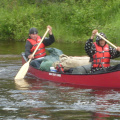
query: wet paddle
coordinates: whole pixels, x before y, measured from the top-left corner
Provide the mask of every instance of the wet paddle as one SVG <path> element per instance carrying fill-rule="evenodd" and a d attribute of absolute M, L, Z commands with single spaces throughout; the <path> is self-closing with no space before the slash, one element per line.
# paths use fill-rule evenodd
<path fill-rule="evenodd" d="M 98 35 L 100 37 L 113 47 L 117 49 L 117 47 L 109 41 L 102 36 L 97 32 L 96 35 Z"/>
<path fill-rule="evenodd" d="M 30 59 L 22 66 L 17 74 L 14 79 L 16 80 L 19 79 L 23 79 L 25 76 L 29 68 L 29 64 L 32 59 Z M 34 55 L 42 42 L 47 34 L 49 30 L 50 29 L 47 29 L 43 37 L 42 38 L 42 39 L 38 45 L 35 50 L 32 54 L 33 57 Z"/>

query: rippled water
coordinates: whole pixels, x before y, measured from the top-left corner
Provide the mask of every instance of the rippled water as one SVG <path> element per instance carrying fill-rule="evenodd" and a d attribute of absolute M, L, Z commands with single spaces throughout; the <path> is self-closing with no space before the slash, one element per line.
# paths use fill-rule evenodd
<path fill-rule="evenodd" d="M 85 88 L 67 85 L 68 84 L 63 84 L 47 81 L 40 80 L 35 78 L 26 77 L 26 78 L 16 83 L 14 80 L 14 78 L 21 66 L 21 60 L 20 56 L 18 56 L 12 55 L 12 57 L 8 55 L 4 55 L 0 57 L 4 57 L 0 60 L 0 119 L 3 120 L 120 120 L 120 90 L 118 89 L 97 89 Z M 117 60 L 112 60 L 113 64 L 119 63 L 119 61 Z"/>
<path fill-rule="evenodd" d="M 0 119 L 11 120 L 65 120 L 98 120 L 98 118 L 101 118 L 101 120 L 119 120 L 120 118 L 120 92 L 119 90 L 109 89 L 96 89 L 80 88 L 73 86 L 69 86 L 65 84 L 56 83 L 48 81 L 45 81 L 34 78 L 30 78 L 26 77 L 26 79 L 21 80 L 19 86 L 15 83 L 13 79 L 21 65 L 21 61 L 20 59 L 18 60 L 1 60 L 0 63 L 0 115 Z"/>

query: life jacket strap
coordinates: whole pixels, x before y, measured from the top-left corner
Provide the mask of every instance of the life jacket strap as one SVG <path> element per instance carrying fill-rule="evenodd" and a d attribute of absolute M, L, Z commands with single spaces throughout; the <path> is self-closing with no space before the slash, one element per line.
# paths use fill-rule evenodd
<path fill-rule="evenodd" d="M 41 48 L 36 50 L 39 51 L 45 48 Z"/>
<path fill-rule="evenodd" d="M 43 54 L 47 52 L 42 52 L 44 53 L 35 54 L 34 56 L 42 55 Z"/>
<path fill-rule="evenodd" d="M 92 63 L 95 64 L 109 64 L 109 62 L 96 62 L 98 63 L 94 62 Z"/>

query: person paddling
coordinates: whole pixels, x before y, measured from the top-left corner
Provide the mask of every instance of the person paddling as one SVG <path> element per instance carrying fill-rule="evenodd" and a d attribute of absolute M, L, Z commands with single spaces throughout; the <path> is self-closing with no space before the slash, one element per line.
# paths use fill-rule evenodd
<path fill-rule="evenodd" d="M 26 42 L 25 49 L 25 54 L 26 58 L 31 59 L 32 59 L 31 64 L 32 66 L 38 68 L 40 65 L 41 60 L 45 57 L 43 56 L 47 56 L 46 55 L 45 47 L 50 45 L 55 42 L 55 40 L 54 36 L 52 32 L 52 28 L 49 24 L 47 27 L 49 29 L 48 33 L 49 31 L 49 38 L 45 38 L 39 47 L 37 51 L 33 57 L 32 54 L 36 48 L 38 43 L 41 41 L 41 37 L 38 35 L 38 31 L 37 29 L 33 27 L 34 28 L 30 28 L 29 33 L 29 37 Z"/>
<path fill-rule="evenodd" d="M 95 36 L 98 31 L 99 30 L 93 30 L 92 33 L 91 38 L 87 40 L 85 46 L 85 50 L 87 54 L 90 58 L 90 62 L 92 62 L 91 73 L 98 73 L 97 71 L 103 70 L 106 71 L 110 66 L 110 59 L 116 58 L 120 56 L 120 47 L 117 47 L 116 49 L 108 45 L 105 40 L 104 41 L 101 37 L 97 36 L 96 37 L 96 42 L 93 42 L 93 40 Z M 103 33 L 98 33 L 102 36 L 107 39 L 105 34 Z"/>

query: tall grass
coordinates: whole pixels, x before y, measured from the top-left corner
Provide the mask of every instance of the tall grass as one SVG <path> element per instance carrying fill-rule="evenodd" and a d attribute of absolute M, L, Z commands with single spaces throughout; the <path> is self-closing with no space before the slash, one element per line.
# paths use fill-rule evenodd
<path fill-rule="evenodd" d="M 1 6 L 0 11 L 0 40 L 10 40 L 23 41 L 27 39 L 29 29 L 32 27 L 37 27 L 39 31 L 40 36 L 41 34 L 42 36 L 46 29 L 46 25 L 51 25 L 53 28 L 53 32 L 57 42 L 85 42 L 91 35 L 92 30 L 97 29 L 100 31 L 98 32 L 104 32 L 113 43 L 118 44 L 119 44 L 119 38 L 120 40 L 119 31 L 119 27 L 120 11 L 119 9 L 120 5 L 120 1 L 118 0 L 48 0 L 38 0 L 32 1 L 34 0 L 26 0 L 22 1 L 12 0 L 6 1 L 8 0 L 3 0 L 1 4 L 0 5 Z"/>

